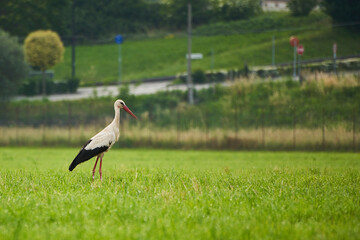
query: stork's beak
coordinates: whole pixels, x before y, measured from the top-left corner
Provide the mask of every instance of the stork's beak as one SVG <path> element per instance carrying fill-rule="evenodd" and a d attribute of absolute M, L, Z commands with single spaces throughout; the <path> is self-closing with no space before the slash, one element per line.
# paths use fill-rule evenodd
<path fill-rule="evenodd" d="M 124 104 L 123 109 L 133 117 L 136 119 L 138 118 L 132 113 L 132 111 L 125 105 Z"/>

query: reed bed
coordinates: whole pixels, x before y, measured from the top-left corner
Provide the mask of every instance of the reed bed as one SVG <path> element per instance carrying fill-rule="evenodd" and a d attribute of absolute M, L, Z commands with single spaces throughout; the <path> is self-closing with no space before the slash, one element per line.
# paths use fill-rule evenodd
<path fill-rule="evenodd" d="M 194 128 L 187 130 L 181 130 L 174 128 L 159 128 L 151 125 L 143 127 L 137 126 L 131 126 L 126 124 L 121 126 L 121 136 L 119 142 L 113 147 L 120 147 L 133 148 L 137 147 L 148 148 L 169 148 L 192 149 L 238 149 L 290 150 L 360 150 L 359 141 L 360 133 L 353 131 L 341 126 L 330 128 L 309 129 L 303 128 L 294 129 L 288 128 L 269 128 L 239 129 L 238 131 L 219 129 L 207 129 Z M 97 125 L 81 125 L 77 127 L 47 127 L 43 126 L 38 128 L 26 127 L 0 127 L 1 138 L 0 139 L 0 145 L 5 146 L 81 146 L 91 137 L 101 130 L 103 126 Z"/>

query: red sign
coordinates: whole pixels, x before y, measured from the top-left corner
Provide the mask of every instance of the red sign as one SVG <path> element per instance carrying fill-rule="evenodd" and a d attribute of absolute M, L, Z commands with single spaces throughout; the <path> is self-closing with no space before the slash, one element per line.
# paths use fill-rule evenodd
<path fill-rule="evenodd" d="M 297 48 L 297 52 L 300 56 L 301 55 L 304 53 L 304 49 L 303 45 L 299 45 Z"/>
<path fill-rule="evenodd" d="M 299 41 L 297 37 L 293 36 L 291 36 L 290 39 L 290 45 L 294 47 L 298 45 L 299 43 Z"/>

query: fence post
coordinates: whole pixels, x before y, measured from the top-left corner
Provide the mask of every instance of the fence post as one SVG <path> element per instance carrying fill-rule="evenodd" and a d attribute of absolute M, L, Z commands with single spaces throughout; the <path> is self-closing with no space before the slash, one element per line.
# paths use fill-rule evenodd
<path fill-rule="evenodd" d="M 322 111 L 322 150 L 325 150 L 325 112 L 323 108 Z"/>
<path fill-rule="evenodd" d="M 356 151 L 357 147 L 356 146 L 356 108 L 354 108 L 353 111 L 353 151 Z"/>
<path fill-rule="evenodd" d="M 210 126 L 209 119 L 209 114 L 206 110 L 205 120 L 205 124 L 207 125 L 205 125 L 206 129 L 206 146 L 209 146 L 209 124 Z"/>
<path fill-rule="evenodd" d="M 18 125 L 19 115 L 19 107 L 18 105 L 15 109 L 16 113 L 15 111 L 16 117 L 15 121 L 16 135 L 16 144 L 20 144 L 19 143 L 18 129 L 19 125 L 18 127 L 19 123 Z"/>
<path fill-rule="evenodd" d="M 151 133 L 152 123 L 150 118 L 149 117 L 148 126 L 148 145 L 151 146 L 152 144 L 152 140 Z"/>
<path fill-rule="evenodd" d="M 180 117 L 178 107 L 176 110 L 176 131 L 177 137 L 176 135 L 177 141 L 177 145 L 179 148 L 180 134 L 180 128 L 179 130 L 180 126 Z"/>
<path fill-rule="evenodd" d="M 29 122 L 31 118 L 30 116 L 29 118 L 29 104 L 30 103 L 26 104 L 25 112 L 25 116 L 24 125 L 27 126 L 31 125 Z"/>
<path fill-rule="evenodd" d="M 234 119 L 235 135 L 235 139 L 237 143 L 238 137 L 238 113 L 237 104 L 235 100 L 234 111 Z"/>
<path fill-rule="evenodd" d="M 296 109 L 294 106 L 293 115 L 293 150 L 296 150 L 296 119 L 297 121 L 296 116 Z"/>
<path fill-rule="evenodd" d="M 265 147 L 265 132 L 264 119 L 265 121 L 264 116 L 264 108 L 262 108 L 262 115 L 261 119 L 262 118 L 261 122 L 262 126 L 262 145 L 264 149 Z"/>
<path fill-rule="evenodd" d="M 72 112 L 71 103 L 69 100 L 68 107 L 68 139 L 70 145 L 71 139 L 71 120 Z"/>
<path fill-rule="evenodd" d="M 44 146 L 46 142 L 45 131 L 45 127 L 47 123 L 47 115 L 48 105 L 47 102 L 43 108 L 43 115 L 42 130 L 43 130 L 42 133 L 42 143 Z"/>

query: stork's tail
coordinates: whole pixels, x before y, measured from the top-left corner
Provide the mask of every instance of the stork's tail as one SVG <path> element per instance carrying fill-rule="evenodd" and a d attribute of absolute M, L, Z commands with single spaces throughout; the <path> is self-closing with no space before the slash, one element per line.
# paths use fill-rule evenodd
<path fill-rule="evenodd" d="M 72 162 L 69 167 L 69 171 L 71 171 L 81 162 L 77 161 L 77 159 L 76 157 Z"/>
<path fill-rule="evenodd" d="M 87 142 L 75 158 L 72 162 L 69 167 L 69 171 L 71 171 L 79 164 L 88 160 L 97 155 L 106 151 L 109 147 L 110 146 L 105 146 L 97 147 L 93 149 L 85 149 L 85 147 L 92 141 L 90 140 L 91 141 Z"/>
<path fill-rule="evenodd" d="M 92 151 L 90 151 L 83 149 L 82 149 L 72 162 L 69 167 L 69 171 L 72 171 L 75 167 L 81 163 L 86 161 L 90 159 L 91 158 L 97 154 Z"/>

